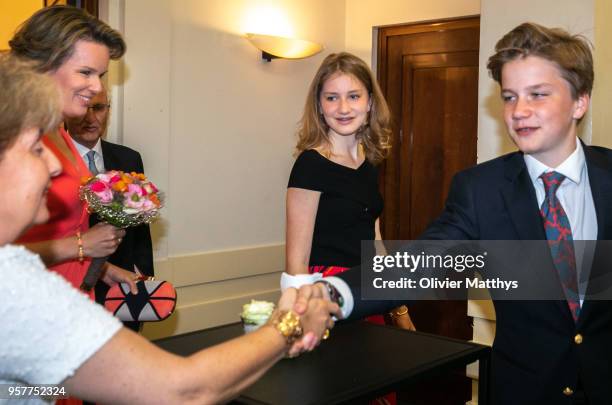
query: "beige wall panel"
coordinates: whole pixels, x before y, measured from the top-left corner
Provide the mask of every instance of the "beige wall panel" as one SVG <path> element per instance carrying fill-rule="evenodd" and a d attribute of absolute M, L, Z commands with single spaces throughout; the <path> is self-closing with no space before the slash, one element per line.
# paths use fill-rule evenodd
<path fill-rule="evenodd" d="M 146 325 L 146 336 L 155 338 L 183 333 L 238 321 L 238 315 L 243 305 L 253 299 L 266 299 L 276 302 L 279 296 L 279 281 L 284 261 L 284 244 L 253 248 L 229 250 L 218 252 L 208 252 L 203 254 L 168 258 L 155 261 L 156 279 L 171 281 L 177 290 L 177 307 L 174 315 L 165 321 Z"/>
<path fill-rule="evenodd" d="M 610 74 L 612 67 L 612 46 L 610 42 L 612 38 L 612 2 L 609 0 L 595 0 L 595 47 L 594 51 L 595 79 L 594 91 L 592 101 L 592 124 L 593 128 L 592 143 L 594 144 L 612 148 L 612 77 Z"/>
<path fill-rule="evenodd" d="M 183 286 L 245 277 L 274 272 L 284 271 L 284 244 L 279 244 L 254 248 L 247 248 L 215 252 L 209 252 L 197 255 L 176 256 L 169 259 L 174 270 L 173 277 L 177 286 Z"/>
<path fill-rule="evenodd" d="M 192 305 L 210 301 L 218 301 L 228 298 L 249 296 L 247 295 L 251 293 L 258 293 L 262 291 L 279 290 L 279 284 L 280 272 L 254 276 L 215 282 L 199 284 L 179 288 L 180 293 L 179 300 L 179 306 L 185 306 Z M 243 303 L 250 302 L 250 298 Z"/>

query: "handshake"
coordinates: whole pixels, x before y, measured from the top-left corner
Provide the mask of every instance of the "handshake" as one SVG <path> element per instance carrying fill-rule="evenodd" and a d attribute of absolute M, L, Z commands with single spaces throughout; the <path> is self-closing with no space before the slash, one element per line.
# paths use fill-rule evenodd
<path fill-rule="evenodd" d="M 304 285 L 298 288 L 288 288 L 284 290 L 279 300 L 277 308 L 281 311 L 292 311 L 299 316 L 302 332 L 301 337 L 292 343 L 287 353 L 288 357 L 295 357 L 306 351 L 312 351 L 320 342 L 328 337 L 330 332 L 334 325 L 334 320 L 333 316 L 337 319 L 342 319 L 342 312 L 340 306 L 331 299 L 327 286 L 323 283 L 319 282 L 314 284 Z"/>

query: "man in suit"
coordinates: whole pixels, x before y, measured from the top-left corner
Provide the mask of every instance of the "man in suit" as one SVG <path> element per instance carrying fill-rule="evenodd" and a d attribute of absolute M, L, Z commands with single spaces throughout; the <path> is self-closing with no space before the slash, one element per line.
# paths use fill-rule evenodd
<path fill-rule="evenodd" d="M 143 161 L 139 153 L 131 148 L 105 141 L 102 137 L 106 131 L 109 115 L 110 105 L 106 90 L 103 90 L 92 99 L 86 115 L 80 119 L 67 121 L 68 131 L 77 149 L 93 174 L 110 170 L 121 170 L 127 172 L 133 172 L 144 173 Z M 145 276 L 153 276 L 154 272 L 151 236 L 148 224 L 126 229 L 126 233 L 116 251 L 109 257 L 108 261 L 117 266 L 132 271 L 136 269 Z M 100 303 L 106 295 L 108 288 L 104 283 L 99 283 L 96 287 L 96 298 Z M 90 225 L 96 224 L 100 220 L 93 214 L 90 218 Z M 137 331 L 139 326 L 132 323 L 125 323 L 129 327 Z"/>
<path fill-rule="evenodd" d="M 458 173 L 453 180 L 443 213 L 424 232 L 421 239 L 462 240 L 542 240 L 568 242 L 579 240 L 612 240 L 612 216 L 606 212 L 612 207 L 612 150 L 585 145 L 577 138 L 577 126 L 588 110 L 594 75 L 590 48 L 584 38 L 526 22 L 509 32 L 496 44 L 496 53 L 489 59 L 488 70 L 501 87 L 504 119 L 509 135 L 520 150 Z M 494 301 L 497 321 L 491 361 L 491 404 L 612 404 L 609 386 L 612 379 L 612 306 L 610 301 L 598 301 L 577 293 L 576 264 L 572 253 L 563 274 L 558 264 L 560 284 L 568 296 L 566 301 Z M 361 301 L 360 268 L 355 268 L 318 284 L 318 288 L 305 287 L 302 293 L 328 295 L 343 304 L 342 312 L 350 319 L 358 319 L 367 314 L 380 312 L 398 305 L 397 301 Z M 592 268 L 588 288 L 595 288 L 594 278 L 610 271 L 605 264 Z M 556 260 L 553 248 L 550 255 Z"/>

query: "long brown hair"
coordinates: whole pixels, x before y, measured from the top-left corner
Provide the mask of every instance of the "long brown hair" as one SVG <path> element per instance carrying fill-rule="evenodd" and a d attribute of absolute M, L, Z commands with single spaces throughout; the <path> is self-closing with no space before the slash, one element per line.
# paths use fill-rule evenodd
<path fill-rule="evenodd" d="M 335 74 L 340 73 L 351 75 L 362 83 L 367 90 L 371 101 L 371 107 L 367 121 L 363 128 L 357 134 L 357 139 L 361 141 L 367 160 L 374 164 L 379 163 L 387 156 L 391 147 L 390 142 L 391 129 L 390 124 L 390 112 L 379 86 L 372 72 L 363 60 L 349 53 L 342 52 L 328 55 L 323 61 L 311 83 L 298 129 L 297 153 L 322 146 L 327 148 L 331 147 L 328 132 L 329 128 L 322 115 L 320 104 L 320 96 L 324 83 Z"/>

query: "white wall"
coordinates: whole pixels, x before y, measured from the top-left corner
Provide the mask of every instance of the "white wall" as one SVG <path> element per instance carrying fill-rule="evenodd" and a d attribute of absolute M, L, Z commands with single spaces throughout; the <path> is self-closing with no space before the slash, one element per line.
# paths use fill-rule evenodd
<path fill-rule="evenodd" d="M 308 84 L 324 54 L 300 61 L 276 60 L 270 63 L 262 62 L 258 52 L 243 36 L 247 12 L 257 1 L 183 0 L 179 2 L 130 0 L 126 2 L 125 21 L 128 50 L 125 60 L 128 72 L 125 85 L 125 123 L 124 142 L 145 151 L 147 169 L 168 193 L 166 253 L 160 248 L 160 256 L 172 256 L 220 249 L 282 242 L 284 238 L 284 193 L 292 158 L 295 124 L 299 118 Z M 296 35 L 324 43 L 328 51 L 341 50 L 344 44 L 344 1 L 303 0 L 279 2 L 294 27 Z"/>

